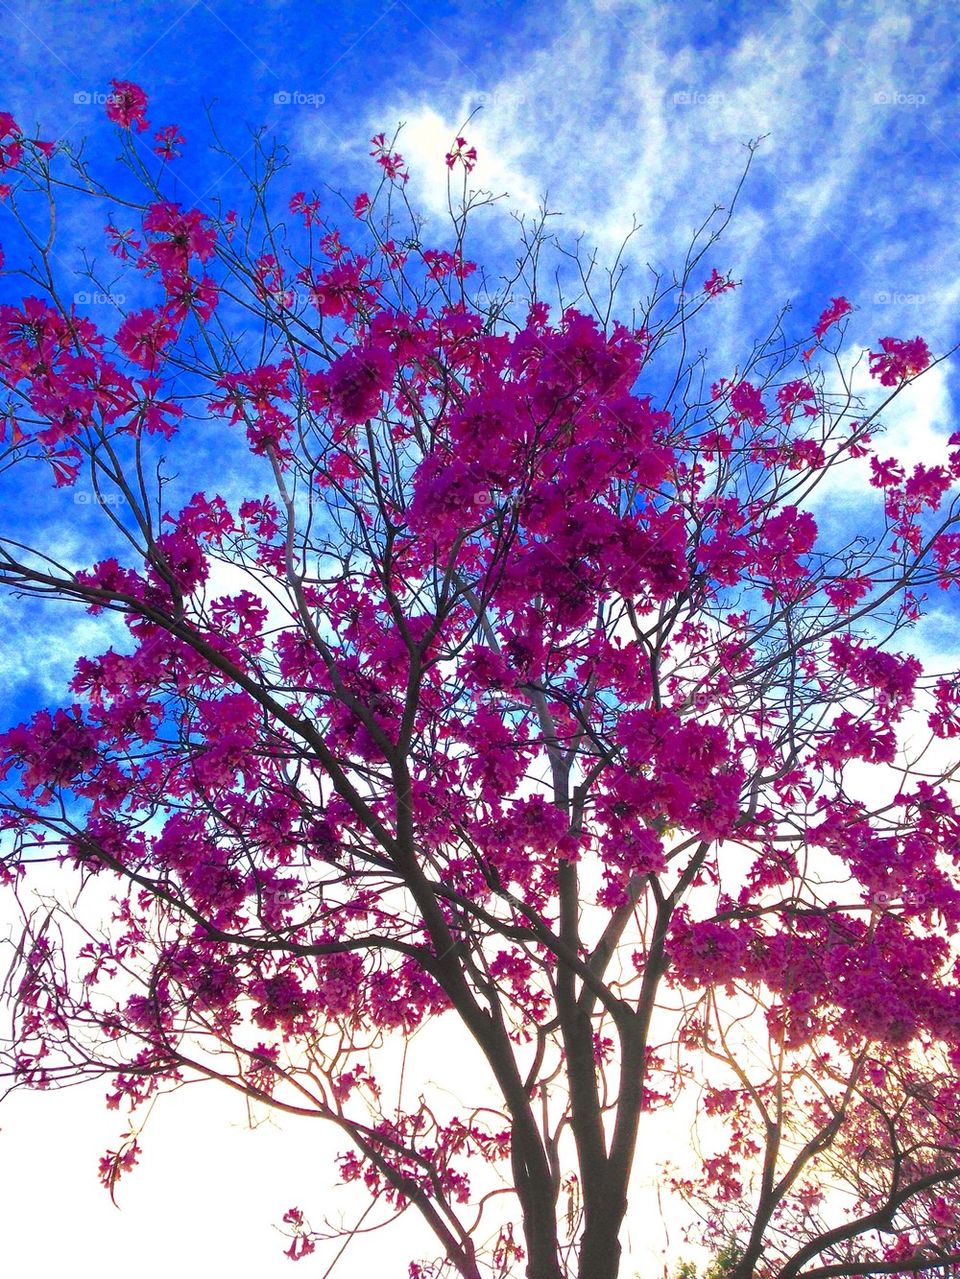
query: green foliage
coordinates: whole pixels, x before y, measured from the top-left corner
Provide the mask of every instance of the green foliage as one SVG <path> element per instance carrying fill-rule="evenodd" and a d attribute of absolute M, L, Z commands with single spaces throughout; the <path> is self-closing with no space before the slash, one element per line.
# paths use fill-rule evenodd
<path fill-rule="evenodd" d="M 742 1250 L 735 1240 L 731 1239 L 709 1264 L 703 1274 L 702 1279 L 727 1279 L 743 1255 Z M 674 1274 L 672 1279 L 697 1279 L 697 1270 L 695 1264 L 688 1261 L 680 1262 Z"/>
<path fill-rule="evenodd" d="M 720 1251 L 717 1256 L 710 1264 L 704 1274 L 703 1279 L 725 1279 L 732 1271 L 743 1255 L 742 1250 L 734 1240 L 730 1240 Z"/>

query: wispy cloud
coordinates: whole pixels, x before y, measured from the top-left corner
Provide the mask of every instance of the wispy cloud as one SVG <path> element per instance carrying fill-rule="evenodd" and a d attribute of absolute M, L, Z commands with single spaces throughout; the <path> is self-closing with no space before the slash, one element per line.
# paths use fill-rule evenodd
<path fill-rule="evenodd" d="M 731 195 L 745 160 L 744 142 L 768 134 L 719 263 L 747 280 L 743 297 L 727 311 L 730 324 L 742 326 L 761 300 L 810 299 L 811 308 L 830 292 L 845 291 L 865 306 L 864 323 L 918 319 L 915 295 L 923 295 L 922 321 L 943 345 L 949 339 L 960 278 L 953 251 L 960 212 L 955 176 L 960 165 L 950 59 L 939 55 L 955 38 L 951 21 L 929 4 L 820 5 L 800 0 L 762 7 L 637 3 L 632 0 L 577 1 L 552 13 L 553 39 L 536 48 L 506 37 L 498 70 L 488 58 L 473 84 L 462 74 L 440 84 L 395 88 L 370 104 L 370 123 L 406 120 L 403 148 L 416 172 L 416 196 L 439 218 L 447 205 L 443 151 L 474 106 L 484 108 L 469 128 L 482 156 L 474 177 L 495 192 L 508 189 L 513 207 L 530 210 L 543 193 L 564 213 L 569 235 L 582 231 L 608 255 L 615 251 L 635 214 L 644 226 L 633 247 L 633 265 L 675 263 L 704 215 Z"/>
<path fill-rule="evenodd" d="M 127 635 L 121 624 L 110 617 L 92 618 L 83 613 L 79 606 L 2 596 L 0 600 L 0 631 L 4 636 L 4 643 L 0 649 L 0 687 L 6 690 L 6 699 L 15 693 L 28 702 L 31 693 L 43 704 L 59 704 L 69 699 L 68 684 L 79 655 L 101 653 L 112 644 L 124 643 Z M 14 718 L 10 706 L 4 702 L 4 722 Z"/>

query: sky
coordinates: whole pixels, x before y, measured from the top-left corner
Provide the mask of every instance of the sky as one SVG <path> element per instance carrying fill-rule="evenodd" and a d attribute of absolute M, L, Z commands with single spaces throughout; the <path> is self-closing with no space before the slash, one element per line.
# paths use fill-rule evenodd
<path fill-rule="evenodd" d="M 159 3 L 0 0 L 4 37 L 0 106 L 42 137 L 69 137 L 109 177 L 117 144 L 102 115 L 111 77 L 136 80 L 149 94 L 151 125 L 178 123 L 187 137 L 181 198 L 199 208 L 228 207 L 240 188 L 235 163 L 250 156 L 251 130 L 263 125 L 290 150 L 286 186 L 354 194 L 370 183 L 369 137 L 404 125 L 398 145 L 411 169 L 410 197 L 440 229 L 447 195 L 443 155 L 465 120 L 480 156 L 473 180 L 503 198 L 484 225 L 473 253 L 506 262 L 517 237 L 511 213 L 530 216 L 545 199 L 565 243 L 592 246 L 609 262 L 636 218 L 621 295 L 625 308 L 645 293 L 647 264 L 668 269 L 679 261 L 696 224 L 734 193 L 750 140 L 764 138 L 715 265 L 744 283 L 717 308 L 711 339 L 716 359 L 736 362 L 783 304 L 807 327 L 834 295 L 855 304 L 847 338 L 854 355 L 886 335 L 924 336 L 936 353 L 960 341 L 960 97 L 957 82 L 960 18 L 954 7 L 922 0 L 745 3 L 710 0 L 575 0 L 547 5 L 506 0 L 342 2 L 205 0 Z M 53 1273 L 68 1266 L 75 1279 L 119 1275 L 133 1265 L 148 1279 L 179 1269 L 279 1276 L 291 1273 L 270 1228 L 287 1206 L 326 1193 L 325 1150 L 339 1148 L 335 1139 L 269 1124 L 247 1133 L 239 1105 L 204 1088 L 170 1098 L 152 1122 L 143 1168 L 124 1185 L 119 1213 L 95 1182 L 96 1159 L 119 1133 L 97 1087 L 13 1097 L 0 1108 L 0 1229 L 10 1273 Z M 60 698 L 75 655 L 90 648 L 97 632 L 90 618 L 25 610 L 17 600 L 0 599 L 0 677 L 7 723 L 34 705 Z M 902 400 L 888 424 L 892 453 L 927 458 L 956 427 L 956 375 L 942 365 Z M 70 497 L 54 512 L 65 561 L 86 556 L 89 514 Z M 822 520 L 853 511 L 869 492 L 856 478 L 820 497 Z M 62 229 L 64 270 L 101 228 L 80 215 Z M 406 1274 L 398 1250 L 358 1240 L 385 1279 Z M 664 1243 L 643 1230 L 635 1263 L 654 1275 Z M 922 640 L 932 656 L 950 640 L 942 616 Z M 224 150 L 209 151 L 208 109 Z M 0 207 L 0 244 L 9 214 Z"/>

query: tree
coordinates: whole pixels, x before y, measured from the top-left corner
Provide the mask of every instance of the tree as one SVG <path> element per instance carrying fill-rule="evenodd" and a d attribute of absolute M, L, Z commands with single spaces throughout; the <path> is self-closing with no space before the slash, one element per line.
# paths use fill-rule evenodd
<path fill-rule="evenodd" d="M 160 1091 L 213 1079 L 264 1105 L 335 1124 L 350 1144 L 338 1173 L 372 1193 L 376 1220 L 419 1213 L 438 1260 L 410 1262 L 410 1273 L 614 1279 L 643 1122 L 695 1098 L 701 1156 L 664 1172 L 733 1278 L 939 1273 L 960 1262 L 960 1007 L 951 938 L 960 914 L 953 773 L 960 681 L 899 651 L 933 589 L 958 585 L 960 442 L 908 470 L 876 447 L 885 409 L 937 360 L 922 338 L 882 337 L 867 361 L 880 393 L 861 403 L 839 350 L 851 304 L 835 297 L 811 328 L 784 312 L 723 377 L 697 345 L 737 283 L 708 260 L 731 213 L 715 210 L 674 276 L 659 275 L 628 325 L 616 295 L 623 273 L 552 244 L 546 216 L 519 222 L 521 255 L 499 280 L 466 260 L 467 232 L 491 196 L 469 189 L 476 152 L 460 137 L 449 152 L 451 225 L 445 247 L 425 248 L 394 139 L 374 138 L 377 189 L 345 203 L 340 226 L 302 190 L 277 214 L 285 157 L 255 134 L 246 213 L 202 212 L 175 199 L 179 130 L 163 128 L 146 156 L 146 95 L 117 81 L 106 105 L 123 147 L 110 191 L 81 155 L 28 138 L 9 115 L 0 118 L 5 198 L 20 230 L 6 245 L 15 297 L 0 308 L 7 490 L 0 582 L 26 599 L 78 604 L 103 620 L 108 649 L 79 659 L 66 701 L 3 734 L 4 881 L 24 912 L 10 974 L 10 1082 L 47 1088 L 89 1076 L 110 1079 L 109 1104 L 139 1114 Z M 490 1089 L 472 1106 L 388 1087 L 375 1063 L 412 1057 L 433 1022 L 484 1066 Z M 91 257 L 85 276 L 104 298 L 146 298 L 99 326 L 65 297 L 56 216 L 81 206 L 105 219 L 113 275 Z M 62 564 L 55 543 L 21 529 L 24 492 L 36 506 L 73 493 L 104 549 L 93 564 Z M 834 474 L 869 475 L 877 506 L 817 529 L 816 496 Z M 140 1152 L 134 1128 L 100 1168 L 110 1193 Z M 289 1256 L 306 1257 L 325 1235 L 292 1207 Z M 28 891 L 47 863 L 63 888 L 41 909 Z M 115 901 L 101 924 L 96 887 Z"/>

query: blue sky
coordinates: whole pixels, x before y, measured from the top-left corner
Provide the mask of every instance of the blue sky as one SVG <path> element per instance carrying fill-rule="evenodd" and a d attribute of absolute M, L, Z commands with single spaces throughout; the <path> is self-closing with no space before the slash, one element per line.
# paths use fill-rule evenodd
<path fill-rule="evenodd" d="M 479 106 L 468 132 L 481 153 L 474 179 L 505 199 L 482 222 L 472 252 L 486 263 L 508 262 L 518 243 L 510 211 L 532 214 L 543 196 L 562 216 L 552 224 L 570 246 L 579 234 L 609 262 L 637 216 L 620 297 L 625 315 L 648 286 L 647 264 L 669 271 L 681 261 L 694 227 L 735 189 L 749 140 L 766 135 L 715 264 L 745 282 L 710 311 L 709 344 L 717 375 L 728 373 L 785 303 L 805 331 L 830 297 L 844 293 L 857 307 L 847 333 L 851 356 L 886 335 L 923 335 L 937 352 L 960 339 L 960 105 L 956 69 L 960 16 L 929 0 L 782 1 L 769 4 L 578 0 L 547 6 L 504 0 L 439 3 L 405 0 L 347 4 L 202 0 L 131 4 L 0 0 L 9 47 L 3 106 L 42 135 L 82 142 L 97 173 L 124 178 L 111 167 L 118 145 L 101 103 L 111 77 L 135 79 L 149 93 L 151 126 L 177 122 L 188 136 L 177 197 L 200 208 L 243 206 L 243 186 L 229 159 L 208 149 L 207 105 L 227 151 L 249 160 L 250 130 L 264 125 L 291 155 L 278 192 L 333 187 L 351 196 L 371 183 L 370 135 L 404 125 L 400 147 L 411 165 L 411 200 L 428 215 L 427 239 L 445 234 L 446 178 L 443 155 L 462 122 Z M 54 637 L 0 655 L 0 675 L 19 710 L 56 696 L 75 654 L 95 635 L 88 618 L 58 616 Z M 950 431 L 953 374 L 941 368 L 920 383 L 889 421 L 892 451 L 926 459 Z M 67 271 L 90 246 L 103 256 L 102 213 L 88 206 L 62 221 L 59 260 Z M 95 513 L 51 495 L 45 521 L 60 509 L 59 542 L 84 557 Z M 0 600 L 0 622 L 21 632 L 39 616 Z M 9 212 L 0 206 L 0 244 L 10 235 Z M 836 517 L 836 501 L 818 512 L 822 522 Z"/>
<path fill-rule="evenodd" d="M 925 299 L 886 306 L 876 320 L 917 319 L 948 341 L 960 286 L 955 257 L 960 159 L 956 60 L 960 21 L 950 7 L 928 2 L 784 2 L 763 4 L 582 0 L 546 6 L 515 0 L 472 0 L 468 3 L 297 3 L 293 0 L 206 0 L 129 4 L 1 0 L 9 52 L 3 104 L 23 121 L 38 120 L 42 132 L 90 137 L 89 155 L 107 162 L 115 148 L 100 105 L 75 102 L 77 95 L 104 93 L 111 75 L 137 80 L 150 94 L 152 123 L 180 122 L 191 144 L 183 169 L 199 203 L 237 190 L 227 161 L 203 154 L 202 104 L 211 102 L 225 141 L 239 153 L 249 144 L 248 127 L 264 124 L 291 147 L 293 185 L 362 182 L 370 132 L 404 122 L 416 179 L 438 181 L 448 136 L 476 104 L 484 107 L 472 132 L 486 145 L 483 176 L 509 190 L 511 207 L 525 207 L 546 191 L 567 226 L 608 246 L 619 238 L 635 211 L 644 225 L 634 258 L 668 262 L 699 217 L 730 194 L 748 138 L 768 134 L 729 244 L 755 298 L 804 300 L 843 291 L 868 308 L 876 294 Z M 284 92 L 323 100 L 321 104 L 276 103 Z"/>
<path fill-rule="evenodd" d="M 921 0 L 743 3 L 708 0 L 571 0 L 556 4 L 471 0 L 461 3 L 196 0 L 122 4 L 97 0 L 0 0 L 5 40 L 1 106 L 44 137 L 89 138 L 88 157 L 107 174 L 117 145 L 96 98 L 114 77 L 137 80 L 149 94 L 151 125 L 178 123 L 186 134 L 184 202 L 231 204 L 241 191 L 229 160 L 205 150 L 207 102 L 228 148 L 243 155 L 251 127 L 265 125 L 290 148 L 289 189 L 337 186 L 352 194 L 370 184 L 370 134 L 406 123 L 400 147 L 412 166 L 411 197 L 440 228 L 447 184 L 443 155 L 458 126 L 479 106 L 469 134 L 480 150 L 477 181 L 506 197 L 475 251 L 506 260 L 515 241 L 508 211 L 532 212 L 543 194 L 564 217 L 555 228 L 612 256 L 636 214 L 643 227 L 632 243 L 621 297 L 625 307 L 645 291 L 645 264 L 676 266 L 697 223 L 734 190 L 749 139 L 767 135 L 716 265 L 744 280 L 743 290 L 719 300 L 712 340 L 719 362 L 742 356 L 784 302 L 807 328 L 830 297 L 843 293 L 858 307 L 848 327 L 851 350 L 875 345 L 879 336 L 922 334 L 937 353 L 960 341 L 960 93 L 960 15 L 952 6 Z M 168 1105 L 159 1153 L 131 1185 L 123 1225 L 94 1181 L 95 1159 L 116 1128 L 95 1087 L 55 1101 L 39 1096 L 7 1103 L 0 1136 L 0 1212 L 17 1220 L 11 1268 L 32 1274 L 69 1266 L 76 1279 L 119 1273 L 150 1229 L 151 1249 L 138 1268 L 147 1278 L 167 1273 L 189 1244 L 197 1275 L 210 1268 L 270 1276 L 290 1273 L 268 1227 L 297 1195 L 314 1139 L 300 1137 L 283 1169 L 258 1154 L 268 1142 L 232 1142 L 228 1161 L 236 1189 L 202 1205 L 202 1185 L 177 1171 L 177 1158 L 192 1141 L 216 1153 L 223 1109 L 193 1109 L 188 1129 Z M 32 703 L 55 699 L 77 653 L 96 646 L 97 624 L 0 600 L 0 626 L 15 639 L 0 650 L 5 722 Z M 922 380 L 889 418 L 890 451 L 929 461 L 955 425 L 956 375 L 942 368 Z M 57 516 L 64 559 L 89 559 L 88 514 L 64 497 Z M 244 1185 L 249 1187 L 248 1237 L 204 1234 L 210 1212 L 226 1214 Z M 828 520 L 857 509 L 866 492 L 855 484 L 829 488 L 817 517 Z M 50 1160 L 33 1135 L 46 1122 L 51 1143 L 68 1123 L 77 1135 L 70 1156 Z M 29 1176 L 42 1177 L 63 1228 L 45 1229 Z M 101 223 L 78 220 L 64 228 L 65 264 Z M 168 1240 L 150 1223 L 158 1192 L 181 1228 Z M 406 1273 L 398 1253 L 379 1260 L 385 1279 Z M 944 644 L 942 614 L 927 631 L 928 648 Z M 98 1240 L 96 1256 L 77 1255 L 78 1237 Z M 313 1164 L 312 1186 L 320 1192 L 328 1177 Z M 7 212 L 0 209 L 0 244 L 7 237 Z"/>

